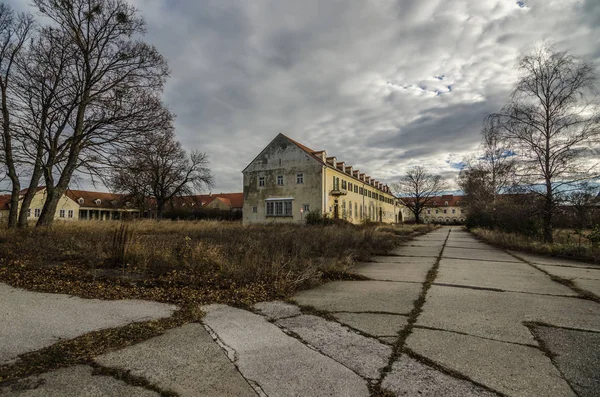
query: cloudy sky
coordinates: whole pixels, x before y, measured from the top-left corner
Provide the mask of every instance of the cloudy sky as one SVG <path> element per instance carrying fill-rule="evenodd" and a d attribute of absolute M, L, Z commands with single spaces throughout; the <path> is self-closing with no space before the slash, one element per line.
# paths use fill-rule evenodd
<path fill-rule="evenodd" d="M 169 59 L 172 75 L 165 92 L 165 102 L 177 114 L 176 133 L 187 149 L 198 149 L 209 154 L 216 181 L 215 192 L 241 191 L 243 169 L 277 133 L 282 132 L 316 150 L 324 150 L 386 182 L 394 182 L 410 165 L 423 165 L 454 180 L 456 174 L 456 164 L 477 150 L 482 121 L 487 114 L 498 110 L 505 101 L 518 75 L 515 65 L 519 56 L 544 40 L 553 42 L 558 48 L 600 65 L 600 0 L 179 0 L 130 0 L 146 18 L 148 27 L 147 41 L 155 45 Z M 17 9 L 26 8 L 30 0 L 9 0 Z"/>

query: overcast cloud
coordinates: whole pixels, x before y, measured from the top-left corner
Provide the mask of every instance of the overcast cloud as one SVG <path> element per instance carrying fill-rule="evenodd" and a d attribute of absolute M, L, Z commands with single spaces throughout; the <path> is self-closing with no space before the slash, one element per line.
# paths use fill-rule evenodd
<path fill-rule="evenodd" d="M 172 76 L 166 88 L 165 101 L 177 115 L 176 130 L 186 149 L 197 149 L 209 153 L 218 191 L 242 191 L 242 170 L 277 133 L 282 132 L 316 150 L 323 150 L 387 183 L 392 182 L 410 166 L 418 164 L 451 178 L 456 176 L 456 163 L 477 151 L 481 124 L 486 114 L 498 110 L 505 101 L 518 75 L 515 66 L 518 56 L 544 40 L 598 65 L 600 60 L 600 2 L 596 0 L 348 0 L 131 0 L 146 18 L 148 25 L 147 41 L 155 45 L 169 60 Z M 10 0 L 15 7 L 23 9 L 30 0 Z"/>

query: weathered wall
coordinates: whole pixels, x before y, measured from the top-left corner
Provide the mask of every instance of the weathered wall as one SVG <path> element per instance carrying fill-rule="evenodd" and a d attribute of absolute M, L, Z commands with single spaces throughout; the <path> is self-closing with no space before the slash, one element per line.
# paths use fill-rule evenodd
<path fill-rule="evenodd" d="M 262 222 L 302 222 L 307 213 L 299 211 L 307 204 L 310 211 L 322 211 L 322 165 L 315 159 L 283 136 L 279 134 L 243 172 L 244 196 L 243 218 L 244 224 Z M 292 217 L 266 217 L 266 200 L 274 198 L 293 198 Z M 296 178 L 298 173 L 303 173 L 303 183 L 298 185 Z M 265 187 L 259 187 L 259 177 L 265 177 Z M 277 176 L 283 176 L 283 185 L 277 185 Z"/>

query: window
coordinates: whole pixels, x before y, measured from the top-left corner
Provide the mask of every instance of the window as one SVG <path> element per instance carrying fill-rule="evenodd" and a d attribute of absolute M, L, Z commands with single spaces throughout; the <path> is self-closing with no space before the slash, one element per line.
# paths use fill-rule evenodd
<path fill-rule="evenodd" d="M 444 214 L 447 214 L 447 209 L 444 209 Z"/>
<path fill-rule="evenodd" d="M 447 206 L 448 206 L 448 200 L 447 202 L 446 200 L 444 205 Z"/>
<path fill-rule="evenodd" d="M 456 212 L 456 210 L 454 209 L 452 209 L 452 213 L 455 214 Z"/>
<path fill-rule="evenodd" d="M 439 214 L 439 210 L 436 209 L 435 213 L 438 214 Z"/>
<path fill-rule="evenodd" d="M 344 180 L 342 180 L 342 188 L 343 190 L 347 190 L 347 182 Z"/>
<path fill-rule="evenodd" d="M 284 185 L 284 179 L 282 175 L 278 175 L 277 178 L 277 185 Z"/>
<path fill-rule="evenodd" d="M 68 210 L 68 218 L 73 218 L 74 214 L 74 211 L 72 210 Z"/>
<path fill-rule="evenodd" d="M 28 209 L 27 212 L 26 216 L 29 217 L 31 216 L 31 209 Z"/>
<path fill-rule="evenodd" d="M 40 208 L 36 208 L 35 210 L 34 208 L 34 215 L 35 217 L 39 217 L 41 214 L 41 210 Z"/>
<path fill-rule="evenodd" d="M 352 183 L 348 182 L 348 189 L 351 193 L 353 190 Z"/>
<path fill-rule="evenodd" d="M 82 205 L 84 203 L 84 199 L 82 198 L 78 198 L 77 202 L 78 202 L 79 205 Z"/>
<path fill-rule="evenodd" d="M 361 186 L 359 193 L 361 195 L 363 195 L 364 190 Z"/>
<path fill-rule="evenodd" d="M 333 190 L 338 191 L 339 189 L 339 178 L 338 178 L 334 176 L 333 179 Z"/>
<path fill-rule="evenodd" d="M 296 175 L 297 179 L 297 184 L 303 184 L 304 180 L 303 179 L 303 173 L 299 173 Z"/>
<path fill-rule="evenodd" d="M 363 205 L 361 205 L 360 208 L 360 217 L 362 220 L 363 216 Z"/>
<path fill-rule="evenodd" d="M 258 179 L 258 186 L 260 187 L 264 187 L 265 185 L 265 178 L 264 176 L 260 176 Z"/>
<path fill-rule="evenodd" d="M 266 209 L 267 211 L 266 216 L 292 216 L 292 200 L 271 200 L 267 202 Z"/>
<path fill-rule="evenodd" d="M 431 214 L 431 210 L 429 208 L 427 211 L 427 214 Z"/>
<path fill-rule="evenodd" d="M 253 213 L 257 213 L 258 207 L 256 206 L 255 205 L 252 209 L 252 211 Z"/>
<path fill-rule="evenodd" d="M 368 191 L 368 197 L 371 198 L 372 198 L 372 192 L 370 191 Z"/>
<path fill-rule="evenodd" d="M 356 185 L 354 185 L 354 193 L 358 193 L 359 191 L 359 187 Z"/>
<path fill-rule="evenodd" d="M 354 205 L 354 210 L 355 218 L 358 218 L 358 206 L 356 202 Z"/>
<path fill-rule="evenodd" d="M 61 209 L 59 212 L 59 217 L 61 218 L 65 218 L 65 210 Z"/>
<path fill-rule="evenodd" d="M 351 219 L 353 214 L 352 208 L 353 210 L 352 201 L 349 201 L 348 214 L 348 215 Z"/>
<path fill-rule="evenodd" d="M 306 213 L 310 212 L 310 208 L 309 204 L 304 204 L 303 207 L 303 212 Z"/>

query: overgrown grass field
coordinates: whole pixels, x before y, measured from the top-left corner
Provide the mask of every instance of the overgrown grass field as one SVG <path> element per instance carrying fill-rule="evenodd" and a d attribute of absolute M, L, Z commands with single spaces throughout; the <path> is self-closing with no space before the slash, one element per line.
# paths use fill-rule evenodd
<path fill-rule="evenodd" d="M 545 243 L 538 238 L 526 236 L 521 234 L 504 232 L 497 230 L 493 230 L 481 228 L 475 228 L 470 230 L 474 235 L 487 242 L 494 245 L 509 249 L 517 250 L 545 255 L 569 258 L 595 263 L 600 263 L 600 247 L 589 240 L 592 230 L 583 231 L 579 233 L 571 229 L 556 229 L 554 232 L 554 244 Z"/>
<path fill-rule="evenodd" d="M 256 225 L 244 226 L 239 223 L 207 221 L 140 221 L 127 223 L 81 221 L 57 224 L 48 229 L 0 230 L 0 280 L 14 286 L 40 291 L 66 293 L 89 298 L 114 299 L 128 298 L 147 299 L 184 305 L 216 302 L 243 305 L 251 304 L 258 301 L 285 298 L 298 290 L 310 287 L 325 281 L 353 277 L 345 271 L 356 262 L 366 260 L 373 255 L 386 254 L 397 244 L 434 228 L 428 225 L 383 226 L 371 225 L 360 226 L 346 225 L 315 226 L 301 225 Z"/>

